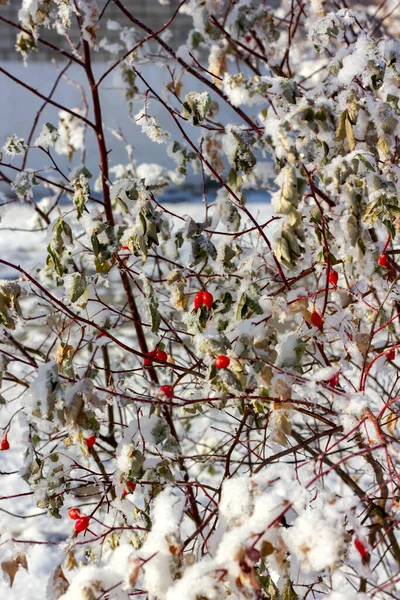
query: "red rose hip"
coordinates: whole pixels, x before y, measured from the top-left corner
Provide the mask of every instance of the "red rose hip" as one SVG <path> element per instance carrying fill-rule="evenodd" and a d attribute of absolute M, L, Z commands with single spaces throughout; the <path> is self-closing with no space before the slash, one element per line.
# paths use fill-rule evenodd
<path fill-rule="evenodd" d="M 2 440 L 0 445 L 0 449 L 3 451 L 8 450 L 10 447 L 10 445 L 7 438 L 7 434 L 5 434 Z"/>
<path fill-rule="evenodd" d="M 75 532 L 79 533 L 84 531 L 88 528 L 90 520 L 91 519 L 87 516 L 81 516 L 75 521 L 74 528 Z"/>
<path fill-rule="evenodd" d="M 136 484 L 128 480 L 127 482 L 126 480 L 126 488 L 128 488 L 129 492 L 127 493 L 132 493 L 134 492 L 136 488 Z"/>
<path fill-rule="evenodd" d="M 85 438 L 85 442 L 86 442 L 88 448 L 92 448 L 95 444 L 96 442 L 96 438 L 94 435 L 88 436 L 90 437 Z"/>
<path fill-rule="evenodd" d="M 81 517 L 81 513 L 79 509 L 74 507 L 74 508 L 69 509 L 68 513 L 68 517 L 73 520 L 76 520 Z"/>
<path fill-rule="evenodd" d="M 165 395 L 168 399 L 171 399 L 174 395 L 174 391 L 172 386 L 168 385 L 164 385 L 160 387 L 160 392 Z"/>
<path fill-rule="evenodd" d="M 386 254 L 381 254 L 378 259 L 378 263 L 380 266 L 385 267 L 388 265 L 388 259 Z"/>
<path fill-rule="evenodd" d="M 314 310 L 311 315 L 311 320 L 312 324 L 318 328 L 322 328 L 323 324 L 323 319 L 319 313 L 315 310 Z"/>
<path fill-rule="evenodd" d="M 385 353 L 387 360 L 392 361 L 395 359 L 396 352 L 394 348 L 387 350 Z"/>
<path fill-rule="evenodd" d="M 331 377 L 327 380 L 327 384 L 331 387 L 333 388 L 338 386 L 340 381 L 340 373 L 339 371 L 336 373 Z"/>
<path fill-rule="evenodd" d="M 357 550 L 361 556 L 362 558 L 366 558 L 369 554 L 369 552 L 365 545 L 360 539 L 356 538 L 355 537 L 354 544 L 354 545 Z"/>
<path fill-rule="evenodd" d="M 230 363 L 230 359 L 228 356 L 224 355 L 221 355 L 217 357 L 215 361 L 215 366 L 219 369 L 224 369 L 228 367 Z"/>
<path fill-rule="evenodd" d="M 152 364 L 152 358 L 156 356 L 157 355 L 157 351 L 158 350 L 154 349 L 147 354 L 148 358 L 145 358 L 143 362 L 143 366 L 147 366 Z"/>
<path fill-rule="evenodd" d="M 196 310 L 201 307 L 204 303 L 203 298 L 203 292 L 201 291 L 197 293 L 194 298 L 194 307 Z"/>
<path fill-rule="evenodd" d="M 205 291 L 204 293 L 203 291 L 203 302 L 209 309 L 211 308 L 214 301 L 213 295 L 209 292 Z"/>
<path fill-rule="evenodd" d="M 329 276 L 329 283 L 334 286 L 336 286 L 338 281 L 338 274 L 335 270 L 331 270 Z"/>
<path fill-rule="evenodd" d="M 160 350 L 156 353 L 155 357 L 160 360 L 167 361 L 168 359 L 168 355 L 165 351 L 161 350 Z"/>
<path fill-rule="evenodd" d="M 126 481 L 125 487 L 121 495 L 121 499 L 125 498 L 128 494 L 133 494 L 136 488 L 136 484 L 128 480 L 129 481 Z"/>

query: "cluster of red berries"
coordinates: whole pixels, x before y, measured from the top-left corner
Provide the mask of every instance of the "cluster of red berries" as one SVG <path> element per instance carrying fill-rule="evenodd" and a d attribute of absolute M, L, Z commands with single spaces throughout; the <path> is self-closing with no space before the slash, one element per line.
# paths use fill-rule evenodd
<path fill-rule="evenodd" d="M 164 350 L 160 350 L 156 347 L 151 351 L 147 354 L 147 357 L 149 358 L 145 358 L 143 362 L 143 366 L 147 366 L 151 365 L 153 361 L 152 359 L 155 358 L 159 360 L 166 361 L 168 360 L 168 355 Z"/>
<path fill-rule="evenodd" d="M 211 310 L 214 300 L 213 296 L 210 292 L 206 291 L 200 291 L 195 295 L 194 302 L 194 309 L 197 309 L 196 310 L 200 308 L 204 305 Z"/>
<path fill-rule="evenodd" d="M 85 531 L 89 525 L 90 519 L 87 515 L 83 515 L 78 508 L 71 508 L 68 512 L 69 518 L 75 521 L 74 528 L 75 532 L 79 533 Z"/>
<path fill-rule="evenodd" d="M 3 451 L 8 450 L 10 447 L 7 437 L 7 434 L 4 434 L 3 438 L 0 444 L 0 449 Z"/>

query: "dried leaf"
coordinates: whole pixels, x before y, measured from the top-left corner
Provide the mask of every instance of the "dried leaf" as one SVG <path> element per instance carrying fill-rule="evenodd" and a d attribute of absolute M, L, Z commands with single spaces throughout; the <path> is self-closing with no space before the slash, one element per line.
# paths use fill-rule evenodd
<path fill-rule="evenodd" d="M 11 559 L 1 563 L 1 567 L 4 573 L 8 575 L 10 582 L 10 587 L 12 587 L 16 574 L 18 571 L 20 566 L 27 570 L 28 570 L 27 558 L 25 554 L 19 554 Z"/>
<path fill-rule="evenodd" d="M 386 424 L 387 429 L 390 435 L 393 436 L 395 435 L 396 426 L 398 421 L 400 417 L 400 415 L 395 414 L 393 413 L 387 421 Z"/>
<path fill-rule="evenodd" d="M 299 298 L 290 304 L 290 308 L 291 312 L 295 314 L 299 313 L 305 315 L 308 311 L 308 299 L 306 298 Z"/>
<path fill-rule="evenodd" d="M 358 349 L 362 355 L 365 355 L 369 348 L 371 349 L 372 349 L 372 347 L 370 348 L 370 335 L 367 333 L 357 333 L 355 336 L 355 342 Z"/>
<path fill-rule="evenodd" d="M 264 557 L 271 555 L 274 551 L 274 548 L 272 544 L 269 541 L 265 540 L 264 540 L 261 545 L 261 550 L 260 548 L 261 556 Z"/>
<path fill-rule="evenodd" d="M 286 435 L 290 435 L 291 431 L 291 423 L 287 415 L 283 413 L 278 416 L 275 421 L 276 426 Z"/>
<path fill-rule="evenodd" d="M 56 600 L 62 596 L 66 593 L 69 587 L 69 582 L 65 576 L 63 571 L 61 565 L 58 565 L 55 570 L 53 575 L 52 584 L 52 591 L 54 600 Z"/>
<path fill-rule="evenodd" d="M 61 342 L 58 347 L 56 352 L 55 359 L 56 362 L 60 370 L 65 360 L 70 360 L 74 349 L 74 347 L 63 342 Z"/>
<path fill-rule="evenodd" d="M 285 401 L 290 399 L 291 397 L 291 386 L 288 385 L 288 383 L 281 379 L 278 379 L 275 385 L 275 393 L 278 395 L 281 400 Z"/>
<path fill-rule="evenodd" d="M 75 558 L 74 554 L 71 552 L 69 552 L 67 556 L 66 563 L 66 565 L 65 565 L 68 570 L 71 570 L 77 567 L 78 565 Z"/>
<path fill-rule="evenodd" d="M 179 281 L 173 288 L 171 296 L 171 300 L 174 306 L 178 309 L 187 310 L 188 306 L 188 296 L 185 292 L 185 284 Z"/>
<path fill-rule="evenodd" d="M 390 138 L 388 136 L 384 135 L 380 137 L 379 137 L 377 145 L 379 149 L 382 153 L 386 155 L 390 154 L 391 148 L 390 142 Z"/>
<path fill-rule="evenodd" d="M 221 88 L 222 83 L 221 79 L 227 70 L 227 62 L 226 57 L 227 53 L 225 49 L 217 45 L 214 45 L 210 53 L 209 58 L 209 70 L 214 76 L 214 84 Z"/>
<path fill-rule="evenodd" d="M 346 137 L 346 128 L 347 114 L 345 110 L 340 116 L 339 119 L 338 125 L 335 133 L 335 137 L 337 141 L 343 141 Z"/>
<path fill-rule="evenodd" d="M 6 328 L 15 329 L 16 320 L 16 316 L 21 314 L 21 310 L 19 304 L 19 298 L 21 291 L 20 287 L 17 283 L 5 281 L 2 281 L 0 287 L 0 325 L 4 325 Z"/>
<path fill-rule="evenodd" d="M 287 446 L 287 441 L 286 436 L 291 434 L 291 423 L 287 415 L 283 411 L 278 413 L 273 413 L 276 414 L 273 423 L 273 429 L 271 433 L 271 440 L 285 447 Z"/>
<path fill-rule="evenodd" d="M 135 588 L 139 574 L 142 562 L 140 559 L 136 558 L 130 558 L 128 564 L 128 581 L 129 587 L 134 588 Z"/>
<path fill-rule="evenodd" d="M 347 118 L 346 117 L 345 123 L 345 127 L 346 135 L 349 146 L 350 151 L 353 151 L 356 145 L 355 140 L 354 134 L 353 127 L 349 119 Z"/>
<path fill-rule="evenodd" d="M 264 382 L 268 385 L 270 385 L 272 380 L 273 372 L 272 374 L 272 369 L 270 366 L 266 365 L 264 365 L 260 373 L 260 375 Z"/>
<path fill-rule="evenodd" d="M 97 600 L 98 598 L 97 593 L 96 595 L 92 588 L 87 587 L 83 587 L 81 592 L 82 600 Z"/>

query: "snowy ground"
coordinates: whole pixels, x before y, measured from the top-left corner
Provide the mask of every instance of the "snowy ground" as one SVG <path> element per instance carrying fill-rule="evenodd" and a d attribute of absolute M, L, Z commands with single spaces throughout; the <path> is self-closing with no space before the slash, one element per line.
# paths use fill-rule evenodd
<path fill-rule="evenodd" d="M 12 448 L 6 452 L 0 452 L 0 564 L 11 555 L 11 545 L 1 546 L 9 537 L 13 539 L 58 542 L 68 538 L 71 533 L 71 523 L 66 516 L 66 509 L 62 510 L 63 520 L 50 519 L 47 515 L 30 518 L 43 512 L 35 504 L 31 495 L 6 500 L 4 497 L 29 492 L 29 488 L 19 477 L 18 472 L 24 464 L 24 451 L 25 443 L 22 416 L 18 415 L 13 422 L 13 433 Z M 15 204 L 10 206 L 0 222 L 0 257 L 31 271 L 44 262 L 46 253 L 46 231 L 29 231 L 36 227 L 33 209 L 28 206 Z M 63 558 L 63 554 L 56 545 L 15 543 L 14 551 L 27 552 L 29 573 L 22 569 L 18 572 L 12 589 L 10 591 L 6 575 L 1 572 L 0 579 L 0 597 L 9 600 L 44 600 L 46 596 L 44 590 L 48 580 L 57 565 Z M 167 205 L 169 209 L 180 215 L 189 214 L 196 219 L 201 219 L 204 214 L 204 205 L 200 202 Z M 272 214 L 270 203 L 249 203 L 248 208 L 260 223 L 266 221 Z M 15 405 L 8 405 L 0 410 L 0 428 L 4 427 L 17 408 Z M 17 275 L 10 269 L 0 266 L 0 278 L 12 278 Z M 266 230 L 270 236 L 274 222 Z M 17 226 L 28 231 L 15 231 Z M 246 228 L 245 218 L 241 225 Z"/>

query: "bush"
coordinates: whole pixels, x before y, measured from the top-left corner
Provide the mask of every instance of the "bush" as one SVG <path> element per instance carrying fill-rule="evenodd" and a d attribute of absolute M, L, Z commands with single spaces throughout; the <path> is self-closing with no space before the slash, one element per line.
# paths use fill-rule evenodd
<path fill-rule="evenodd" d="M 43 86 L 2 68 L 1 73 L 43 101 L 29 133 L 18 131 L 4 144 L 0 177 L 10 188 L 1 210 L 17 203 L 31 208 L 31 228 L 47 232 L 45 261 L 38 267 L 3 256 L 0 261 L 10 278 L 0 281 L 0 337 L 2 456 L 19 469 L 18 490 L 7 493 L 10 471 L 3 468 L 2 502 L 27 496 L 49 516 L 49 525 L 38 525 L 30 539 L 2 523 L 2 568 L 11 586 L 19 568 L 27 569 L 34 546 L 58 543 L 63 553 L 53 560 L 46 597 L 73 600 L 145 598 L 199 600 L 258 598 L 289 600 L 300 598 L 358 599 L 395 597 L 400 565 L 398 493 L 399 477 L 398 412 L 399 368 L 395 353 L 400 344 L 397 248 L 399 223 L 399 93 L 400 70 L 399 13 L 394 1 L 366 5 L 332 0 L 291 1 L 273 9 L 264 2 L 197 0 L 170 3 L 170 20 L 156 33 L 138 20 L 130 2 L 23 0 L 18 25 L 0 16 L 3 23 L 18 29 L 16 49 L 29 66 L 32 52 L 50 48 L 60 64 L 52 91 Z M 109 83 L 122 88 L 129 114 L 139 130 L 162 149 L 162 164 L 144 163 L 124 130 L 112 128 L 117 116 L 103 113 L 103 97 Z M 166 33 L 179 12 L 194 17 L 186 45 L 174 50 Z M 80 107 L 65 105 L 54 92 L 72 68 L 83 96 Z M 165 192 L 190 185 L 204 198 L 201 207 L 168 205 Z M 103 37 L 109 6 L 117 8 L 121 20 L 107 23 L 113 40 Z M 91 63 L 98 47 L 111 54 L 108 66 Z M 127 163 L 114 164 L 112 149 L 123 143 Z M 57 30 L 59 45 L 47 40 L 46 26 Z M 58 109 L 58 123 L 45 118 L 50 107 Z M 259 205 L 245 203 L 256 189 Z M 46 531 L 59 532 L 55 542 Z"/>

